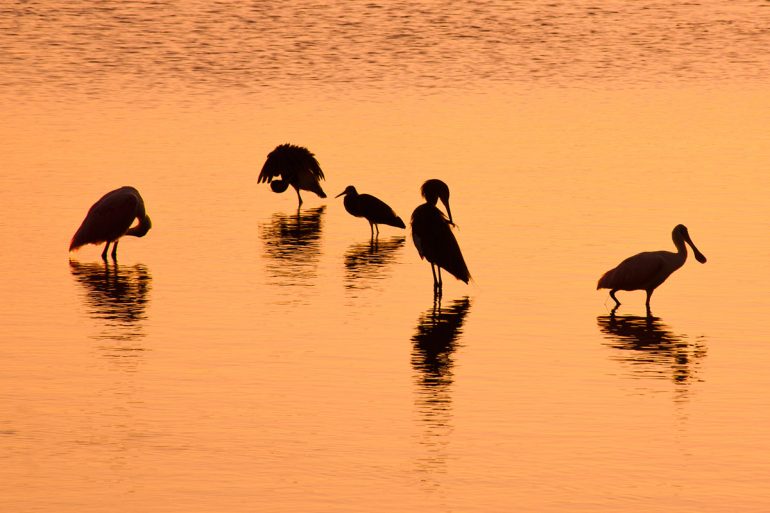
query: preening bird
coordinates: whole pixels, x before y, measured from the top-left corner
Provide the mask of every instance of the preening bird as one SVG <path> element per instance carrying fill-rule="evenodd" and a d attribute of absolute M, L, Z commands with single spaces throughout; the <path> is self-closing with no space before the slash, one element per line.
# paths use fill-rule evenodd
<path fill-rule="evenodd" d="M 434 281 L 434 295 L 441 296 L 442 292 L 442 286 L 441 269 L 444 269 L 461 281 L 468 283 L 471 277 L 456 239 L 450 225 L 451 221 L 436 206 L 437 198 L 442 197 L 435 193 L 435 182 L 440 182 L 446 189 L 446 201 L 442 200 L 448 209 L 448 187 L 438 180 L 430 180 L 421 188 L 426 202 L 415 209 L 411 217 L 412 238 L 420 256 L 430 262 Z M 429 182 L 433 182 L 428 187 L 428 192 L 426 195 L 426 186 Z"/>
<path fill-rule="evenodd" d="M 370 223 L 371 235 L 373 239 L 375 236 L 375 230 L 378 236 L 379 234 L 378 224 L 383 224 L 400 228 L 406 228 L 402 219 L 396 215 L 392 208 L 379 199 L 368 194 L 359 194 L 353 185 L 349 185 L 343 192 L 335 197 L 344 196 L 344 206 L 347 212 L 356 217 L 364 217 Z"/>
<path fill-rule="evenodd" d="M 258 178 L 258 183 L 268 182 L 275 193 L 284 192 L 290 184 L 296 190 L 300 207 L 303 202 L 299 190 L 305 190 L 313 192 L 322 198 L 327 198 L 320 185 L 320 180 L 325 178 L 319 164 L 314 155 L 306 148 L 290 144 L 281 144 L 269 153 Z"/>
<path fill-rule="evenodd" d="M 677 249 L 676 253 L 668 251 L 643 252 L 628 258 L 620 263 L 617 267 L 606 272 L 598 281 L 597 289 L 610 289 L 610 295 L 616 304 L 613 311 L 619 307 L 621 303 L 614 294 L 619 290 L 631 291 L 636 290 L 645 290 L 647 295 L 646 300 L 647 313 L 650 314 L 650 299 L 653 292 L 660 285 L 675 271 L 685 263 L 687 256 L 686 242 L 692 248 L 695 258 L 701 263 L 706 263 L 707 259 L 697 248 L 692 241 L 687 228 L 680 223 L 673 229 L 672 238 Z"/>
<path fill-rule="evenodd" d="M 92 206 L 71 241 L 69 250 L 73 251 L 86 244 L 98 244 L 107 242 L 101 256 L 106 261 L 110 243 L 113 243 L 112 258 L 116 260 L 118 242 L 119 238 L 126 235 L 138 237 L 143 237 L 152 226 L 150 218 L 146 213 L 144 202 L 136 188 L 129 186 L 124 186 L 106 194 Z M 138 225 L 131 227 L 134 219 L 138 219 Z"/>
<path fill-rule="evenodd" d="M 437 179 L 430 179 L 425 181 L 421 188 L 421 194 L 429 204 L 436 205 L 439 198 L 445 206 L 449 220 L 449 224 L 454 226 L 454 224 L 449 203 L 449 197 L 450 193 L 447 184 L 441 180 Z"/>

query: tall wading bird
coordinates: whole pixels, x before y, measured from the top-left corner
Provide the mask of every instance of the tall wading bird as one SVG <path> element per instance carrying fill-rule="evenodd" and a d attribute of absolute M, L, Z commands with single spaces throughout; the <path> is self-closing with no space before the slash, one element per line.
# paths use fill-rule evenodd
<path fill-rule="evenodd" d="M 275 193 L 285 192 L 290 184 L 295 189 L 299 200 L 298 209 L 303 202 L 299 190 L 305 190 L 313 192 L 322 198 L 327 198 L 320 185 L 320 180 L 325 178 L 319 164 L 314 155 L 306 148 L 290 144 L 281 144 L 269 153 L 258 178 L 258 183 L 268 182 Z"/>
<path fill-rule="evenodd" d="M 86 244 L 98 244 L 106 242 L 101 258 L 106 261 L 110 243 L 113 243 L 112 258 L 116 260 L 118 241 L 120 237 L 128 235 L 142 238 L 152 226 L 150 218 L 146 213 L 143 199 L 137 190 L 130 186 L 124 186 L 106 194 L 92 206 L 71 241 L 69 250 L 73 251 Z M 131 227 L 134 219 L 138 219 L 138 225 Z"/>
<path fill-rule="evenodd" d="M 445 183 L 438 180 L 430 180 L 424 183 L 421 190 L 426 202 L 415 209 L 411 219 L 412 235 L 413 241 L 421 258 L 428 260 L 431 264 L 434 282 L 434 296 L 442 297 L 442 286 L 441 269 L 444 269 L 461 281 L 468 283 L 471 277 L 458 244 L 451 227 L 452 221 L 445 216 L 435 205 L 440 197 L 448 209 L 448 188 Z M 446 195 L 440 195 L 445 188 Z"/>
<path fill-rule="evenodd" d="M 603 288 L 610 289 L 610 295 L 616 304 L 613 313 L 621 304 L 614 294 L 619 290 L 631 291 L 636 290 L 645 290 L 647 295 L 646 300 L 647 313 L 650 314 L 650 299 L 653 291 L 665 281 L 670 275 L 684 264 L 687 258 L 687 251 L 685 243 L 690 245 L 698 262 L 706 264 L 707 258 L 696 248 L 689 235 L 688 230 L 684 225 L 680 224 L 673 229 L 672 238 L 678 252 L 663 251 L 643 252 L 628 258 L 620 263 L 617 267 L 606 272 L 598 281 L 597 290 Z"/>
<path fill-rule="evenodd" d="M 379 199 L 368 194 L 359 194 L 354 186 L 350 185 L 341 193 L 335 197 L 344 196 L 344 206 L 347 212 L 356 217 L 362 217 L 366 218 L 370 225 L 372 239 L 375 239 L 375 228 L 378 237 L 379 233 L 378 225 L 383 224 L 400 228 L 406 227 L 402 219 L 396 215 L 392 208 Z"/>

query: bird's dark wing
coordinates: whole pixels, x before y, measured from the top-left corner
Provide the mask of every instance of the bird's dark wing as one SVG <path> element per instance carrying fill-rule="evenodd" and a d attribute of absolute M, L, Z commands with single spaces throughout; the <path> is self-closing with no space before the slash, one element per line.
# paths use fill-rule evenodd
<path fill-rule="evenodd" d="M 656 252 L 643 252 L 628 258 L 623 261 L 615 268 L 605 273 L 599 281 L 597 288 L 603 288 L 625 290 L 641 290 L 646 288 L 659 274 L 663 269 L 665 265 L 664 259 Z"/>
<path fill-rule="evenodd" d="M 461 281 L 467 283 L 471 277 L 458 244 L 447 219 L 440 210 L 434 206 L 426 203 L 417 207 L 413 213 L 411 222 L 413 239 L 420 255 L 422 257 L 444 269 Z"/>
<path fill-rule="evenodd" d="M 70 251 L 88 243 L 97 244 L 118 239 L 127 232 L 140 210 L 143 211 L 143 203 L 136 190 L 130 187 L 123 187 L 106 194 L 92 206 L 71 241 Z"/>
<path fill-rule="evenodd" d="M 308 172 L 317 179 L 325 179 L 324 175 L 316 158 L 308 149 L 303 147 L 289 144 L 283 144 L 276 147 L 273 151 L 269 153 L 258 178 L 258 183 L 266 182 L 270 183 L 272 179 L 280 176 L 285 180 L 290 181 L 300 173 L 304 171 Z"/>
<path fill-rule="evenodd" d="M 392 208 L 378 198 L 368 194 L 359 194 L 356 199 L 356 209 L 360 214 L 353 214 L 365 217 L 372 223 L 379 224 L 385 224 L 397 227 L 405 228 L 403 221 L 393 210 Z"/>

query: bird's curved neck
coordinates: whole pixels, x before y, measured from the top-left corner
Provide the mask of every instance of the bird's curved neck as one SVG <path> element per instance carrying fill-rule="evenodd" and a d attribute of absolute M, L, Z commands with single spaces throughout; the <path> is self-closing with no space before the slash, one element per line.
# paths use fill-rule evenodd
<path fill-rule="evenodd" d="M 139 223 L 134 227 L 130 228 L 125 234 L 126 235 L 138 237 L 143 237 L 148 232 L 151 227 L 151 222 L 149 216 L 144 216 L 139 219 Z"/>
<path fill-rule="evenodd" d="M 687 253 L 686 244 L 684 238 L 680 236 L 676 235 L 673 238 L 674 245 L 677 249 L 677 254 L 678 260 L 680 260 L 682 264 L 686 261 L 688 252 Z"/>

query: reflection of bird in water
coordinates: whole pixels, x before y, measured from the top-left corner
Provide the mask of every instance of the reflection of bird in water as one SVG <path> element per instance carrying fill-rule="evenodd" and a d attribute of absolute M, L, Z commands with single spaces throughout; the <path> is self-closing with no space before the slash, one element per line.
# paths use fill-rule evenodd
<path fill-rule="evenodd" d="M 674 334 L 658 317 L 618 316 L 614 315 L 597 317 L 598 327 L 605 334 L 608 341 L 605 345 L 625 352 L 618 355 L 615 359 L 632 364 L 632 372 L 641 376 L 666 377 L 671 373 L 674 382 L 682 384 L 692 380 L 700 361 L 706 354 L 706 346 L 700 342 L 689 343 L 686 336 Z"/>
<path fill-rule="evenodd" d="M 452 355 L 456 347 L 456 341 L 460 334 L 462 325 L 470 307 L 470 301 L 468 297 L 454 301 L 449 307 L 441 308 L 439 301 L 434 301 L 433 309 L 422 315 L 418 321 L 417 330 L 412 339 L 414 346 L 412 356 L 412 366 L 421 373 L 420 385 L 425 388 L 450 385 L 452 381 Z"/>
<path fill-rule="evenodd" d="M 405 238 L 401 236 L 382 241 L 377 239 L 364 243 L 352 244 L 345 254 L 344 261 L 346 276 L 346 288 L 357 288 L 357 284 L 364 278 L 375 279 L 381 275 L 387 266 L 391 264 L 395 258 L 396 253 L 404 244 Z"/>
<path fill-rule="evenodd" d="M 442 286 L 441 269 L 444 269 L 461 281 L 467 283 L 470 279 L 470 274 L 450 225 L 453 221 L 447 219 L 444 215 L 436 206 L 439 197 L 444 202 L 449 214 L 448 189 L 444 183 L 438 180 L 429 180 L 423 185 L 422 190 L 426 202 L 415 209 L 411 217 L 412 234 L 413 240 L 420 256 L 430 262 L 434 281 L 434 295 L 440 297 L 442 293 Z M 441 196 L 444 192 L 446 187 L 446 200 Z"/>
<path fill-rule="evenodd" d="M 116 263 L 81 263 L 70 259 L 70 269 L 73 276 L 85 289 L 85 304 L 91 317 L 103 321 L 106 332 L 98 338 L 125 340 L 142 336 L 141 324 L 146 318 L 146 309 L 152 278 L 146 267 L 141 264 L 130 266 L 120 266 Z"/>
<path fill-rule="evenodd" d="M 152 226 L 150 218 L 146 213 L 142 197 L 134 187 L 125 186 L 105 194 L 92 206 L 71 241 L 69 250 L 73 251 L 86 244 L 99 244 L 106 242 L 101 258 L 106 261 L 110 243 L 113 243 L 112 258 L 116 260 L 118 242 L 120 237 L 127 235 L 139 237 L 143 237 Z M 136 218 L 139 224 L 131 226 Z"/>
<path fill-rule="evenodd" d="M 325 179 L 324 174 L 314 155 L 306 148 L 290 144 L 281 144 L 269 153 L 258 178 L 258 183 L 268 182 L 275 193 L 285 192 L 289 185 L 295 188 L 298 198 L 298 209 L 303 202 L 299 190 L 305 190 L 313 192 L 322 198 L 327 198 L 320 185 L 320 180 Z M 275 178 L 280 176 L 280 180 Z"/>
<path fill-rule="evenodd" d="M 415 403 L 421 423 L 422 431 L 420 443 L 427 451 L 426 455 L 418 459 L 418 470 L 432 476 L 437 472 L 442 470 L 447 460 L 446 448 L 451 439 L 452 425 L 452 402 L 451 387 L 453 379 L 454 354 L 457 348 L 462 326 L 470 307 L 470 300 L 466 297 L 455 301 L 445 308 L 441 308 L 440 303 L 435 301 L 432 309 L 420 316 L 415 333 L 412 338 L 413 345 L 411 364 L 416 373 L 417 397 Z"/>
<path fill-rule="evenodd" d="M 368 194 L 359 194 L 352 184 L 336 197 L 344 196 L 344 206 L 347 212 L 356 217 L 362 217 L 366 218 L 370 225 L 371 237 L 375 239 L 375 230 L 378 236 L 379 232 L 378 224 L 384 224 L 400 228 L 406 228 L 403 220 L 385 203 L 379 199 Z"/>
<path fill-rule="evenodd" d="M 304 279 L 315 276 L 315 271 L 320 253 L 320 242 L 323 214 L 326 208 L 322 206 L 293 214 L 275 213 L 269 222 L 260 226 L 260 235 L 265 246 L 265 253 L 269 261 L 267 269 L 269 274 L 282 280 L 282 285 L 309 285 Z"/>
<path fill-rule="evenodd" d="M 616 304 L 616 310 L 621 304 L 614 294 L 619 290 L 645 290 L 647 295 L 646 300 L 647 315 L 651 315 L 650 306 L 650 298 L 655 289 L 659 286 L 675 271 L 685 263 L 687 256 L 687 251 L 685 243 L 689 244 L 693 251 L 696 259 L 701 263 L 706 263 L 706 257 L 699 251 L 690 238 L 687 228 L 679 223 L 672 232 L 672 239 L 677 249 L 676 253 L 666 251 L 642 252 L 626 259 L 617 266 L 604 274 L 598 281 L 597 289 L 604 288 L 610 289 L 610 295 Z"/>

